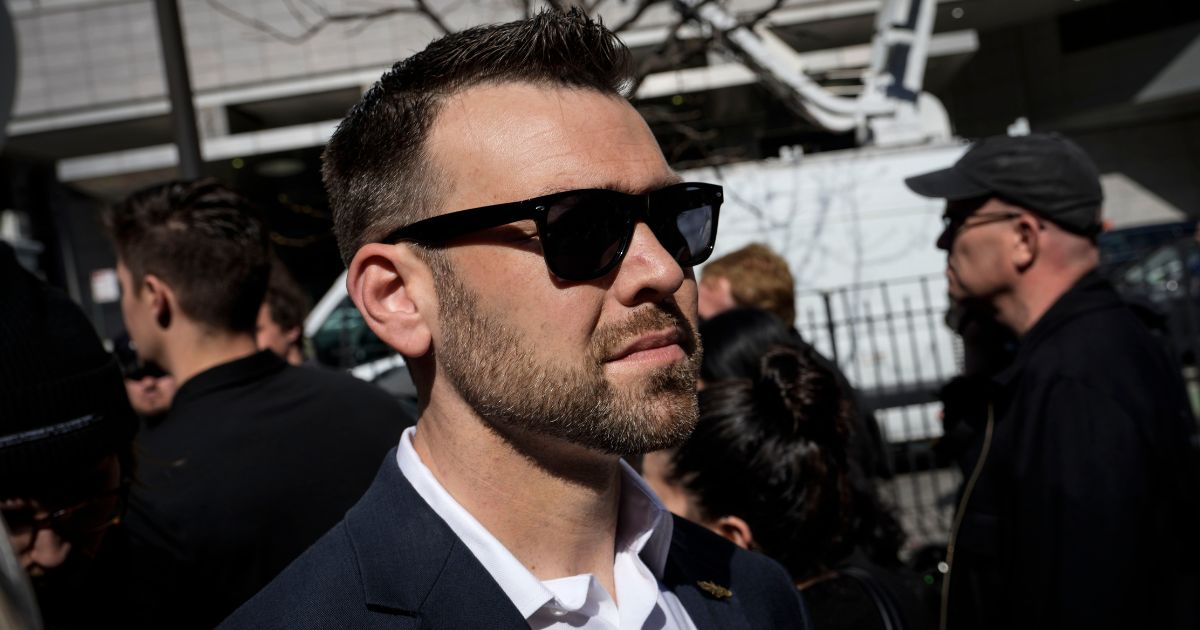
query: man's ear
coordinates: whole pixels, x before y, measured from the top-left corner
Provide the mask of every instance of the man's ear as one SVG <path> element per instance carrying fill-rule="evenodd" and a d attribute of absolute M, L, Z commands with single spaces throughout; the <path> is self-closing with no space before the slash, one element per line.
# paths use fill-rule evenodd
<path fill-rule="evenodd" d="M 1015 236 L 1014 234 L 1013 263 L 1020 273 L 1028 270 L 1036 261 L 1039 253 L 1041 236 L 1044 226 L 1040 219 L 1028 213 L 1024 213 L 1014 221 Z"/>
<path fill-rule="evenodd" d="M 144 297 L 144 303 L 150 308 L 153 319 L 159 327 L 166 331 L 171 325 L 175 314 L 177 301 L 172 289 L 167 283 L 153 274 L 148 274 L 143 277 L 142 290 Z"/>
<path fill-rule="evenodd" d="M 752 549 L 754 544 L 752 532 L 748 523 L 739 517 L 730 515 L 720 517 L 715 523 L 714 531 L 732 542 L 743 549 Z"/>
<path fill-rule="evenodd" d="M 371 243 L 360 248 L 349 266 L 347 276 L 347 289 L 350 297 L 362 315 L 369 328 L 383 341 L 406 357 L 412 358 L 426 355 L 433 344 L 430 322 L 426 319 L 436 314 L 436 295 L 431 272 L 427 264 L 408 246 Z"/>

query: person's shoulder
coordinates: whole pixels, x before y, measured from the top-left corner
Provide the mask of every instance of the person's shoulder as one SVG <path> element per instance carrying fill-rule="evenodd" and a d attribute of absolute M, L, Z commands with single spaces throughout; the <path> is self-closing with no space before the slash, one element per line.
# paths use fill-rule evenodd
<path fill-rule="evenodd" d="M 1055 380 L 1064 376 L 1095 383 L 1102 389 L 1108 389 L 1109 382 L 1153 380 L 1160 378 L 1171 369 L 1171 360 L 1163 342 L 1136 314 L 1123 303 L 1117 302 L 1106 307 L 1088 311 L 1054 328 L 1031 352 L 1026 363 L 1026 371 L 1033 380 Z"/>
<path fill-rule="evenodd" d="M 361 380 L 346 372 L 314 366 L 298 366 L 288 365 L 281 373 L 281 377 L 290 382 L 292 386 L 327 400 L 359 407 L 383 408 L 394 411 L 399 405 L 398 401 L 380 387 Z"/>
<path fill-rule="evenodd" d="M 778 628 L 806 628 L 807 614 L 797 590 L 788 572 L 776 561 L 762 554 L 745 550 L 699 525 L 675 515 L 673 525 L 672 550 L 677 562 L 687 567 L 687 572 L 700 581 L 711 581 L 718 586 L 727 587 L 740 602 L 743 609 L 750 618 L 751 627 Z"/>
<path fill-rule="evenodd" d="M 322 537 L 257 594 L 241 606 L 218 627 L 224 630 L 245 629 L 259 630 L 346 627 L 370 627 L 369 612 L 364 605 L 359 570 L 345 523 L 340 523 Z"/>

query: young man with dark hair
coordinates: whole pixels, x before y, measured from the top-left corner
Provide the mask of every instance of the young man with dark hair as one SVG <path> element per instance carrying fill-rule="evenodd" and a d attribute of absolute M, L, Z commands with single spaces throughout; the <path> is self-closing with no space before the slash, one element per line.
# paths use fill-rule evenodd
<path fill-rule="evenodd" d="M 678 182 L 644 121 L 620 92 L 629 82 L 630 54 L 613 34 L 577 10 L 469 30 L 442 38 L 390 70 L 344 120 L 325 151 L 325 177 L 348 275 L 348 292 L 374 333 L 407 357 L 420 397 L 420 419 L 384 461 L 375 483 L 341 523 L 224 625 L 230 628 L 684 628 L 803 628 L 801 602 L 784 569 L 763 556 L 743 551 L 697 526 L 674 518 L 622 458 L 677 444 L 696 422 L 695 373 L 700 359 L 693 268 L 711 253 L 722 192 L 717 185 Z"/>
<path fill-rule="evenodd" d="M 117 251 L 122 310 L 127 328 L 142 358 L 156 362 L 176 378 L 178 388 L 166 419 L 140 433 L 139 443 L 145 464 L 132 496 L 128 525 L 135 554 L 136 624 L 152 627 L 211 627 L 266 583 L 334 523 L 368 486 L 377 460 L 398 437 L 406 423 L 398 406 L 386 393 L 346 375 L 294 368 L 270 351 L 258 351 L 254 338 L 256 317 L 267 286 L 269 267 L 268 237 L 249 203 L 236 192 L 211 181 L 166 183 L 137 193 L 107 213 L 106 221 Z"/>

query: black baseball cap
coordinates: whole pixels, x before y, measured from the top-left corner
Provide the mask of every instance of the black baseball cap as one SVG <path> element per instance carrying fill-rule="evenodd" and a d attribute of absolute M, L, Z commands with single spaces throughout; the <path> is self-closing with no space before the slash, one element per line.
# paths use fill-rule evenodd
<path fill-rule="evenodd" d="M 994 197 L 1028 210 L 1072 233 L 1093 238 L 1102 231 L 1101 212 L 1103 196 L 1097 168 L 1088 155 L 1072 141 L 1056 133 L 1040 134 L 1023 136 L 993 136 L 978 141 L 950 168 L 908 178 L 904 182 L 915 193 L 927 197 L 958 201 L 982 197 Z"/>

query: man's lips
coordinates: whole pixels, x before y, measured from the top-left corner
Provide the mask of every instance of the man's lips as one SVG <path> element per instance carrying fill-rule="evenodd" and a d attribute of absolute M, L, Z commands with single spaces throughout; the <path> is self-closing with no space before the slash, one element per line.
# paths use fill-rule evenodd
<path fill-rule="evenodd" d="M 671 329 L 653 332 L 638 337 L 611 355 L 607 362 L 644 359 L 667 358 L 677 355 L 681 357 L 685 355 L 682 346 L 682 335 L 676 327 Z"/>

